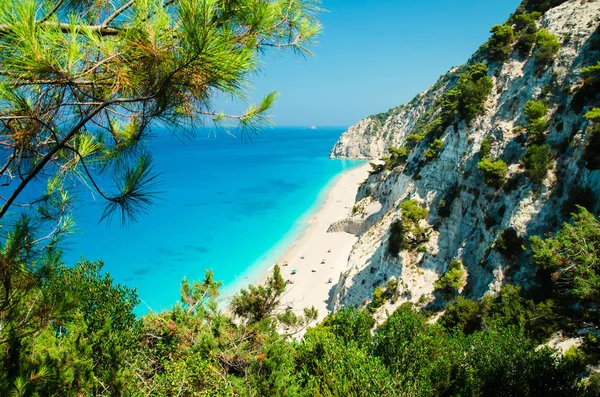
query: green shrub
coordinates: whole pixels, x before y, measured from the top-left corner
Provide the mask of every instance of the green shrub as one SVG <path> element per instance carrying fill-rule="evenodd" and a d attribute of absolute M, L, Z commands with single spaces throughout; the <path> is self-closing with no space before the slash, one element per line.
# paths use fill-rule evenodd
<path fill-rule="evenodd" d="M 515 46 L 518 53 L 522 56 L 528 56 L 534 46 L 538 29 L 536 23 L 537 18 L 542 14 L 536 12 L 534 13 L 516 15 L 511 18 L 511 22 L 515 24 L 515 29 L 517 32 L 517 42 Z"/>
<path fill-rule="evenodd" d="M 420 207 L 416 200 L 407 200 L 401 204 L 402 220 L 395 220 L 390 227 L 390 236 L 388 240 L 388 253 L 394 257 L 398 257 L 398 253 L 402 250 L 405 250 L 417 247 L 427 240 L 427 230 L 419 225 L 419 222 L 427 217 L 429 213 L 427 209 Z"/>
<path fill-rule="evenodd" d="M 435 290 L 439 291 L 446 297 L 452 296 L 458 293 L 466 284 L 467 274 L 461 262 L 457 260 L 453 260 L 449 265 L 447 270 L 434 284 Z"/>
<path fill-rule="evenodd" d="M 508 168 L 506 164 L 503 160 L 499 160 L 493 161 L 488 158 L 483 158 L 478 164 L 478 169 L 483 172 L 484 179 L 487 184 L 494 187 L 500 187 L 503 183 L 507 173 Z"/>
<path fill-rule="evenodd" d="M 427 209 L 420 207 L 418 201 L 414 200 L 407 200 L 401 204 L 402 214 L 403 218 L 413 223 L 417 223 L 422 220 L 426 219 L 429 213 Z"/>
<path fill-rule="evenodd" d="M 407 147 L 398 148 L 394 147 L 389 147 L 388 149 L 389 157 L 384 157 L 381 159 L 385 162 L 384 169 L 389 171 L 397 167 L 397 166 L 405 164 L 410 154 L 410 149 Z"/>
<path fill-rule="evenodd" d="M 494 248 L 505 256 L 511 258 L 513 258 L 519 255 L 525 250 L 523 238 L 518 235 L 517 231 L 514 228 L 510 227 L 506 229 L 499 235 L 494 244 Z"/>
<path fill-rule="evenodd" d="M 545 118 L 548 112 L 547 104 L 543 101 L 537 101 L 529 100 L 526 105 L 524 111 L 527 121 L 527 131 L 529 136 L 533 143 L 543 143 L 545 139 L 545 133 L 547 129 L 547 121 Z"/>
<path fill-rule="evenodd" d="M 450 216 L 451 212 L 451 208 L 452 204 L 460 192 L 460 189 L 456 183 L 449 189 L 445 192 L 442 198 L 438 212 L 441 217 L 446 217 Z"/>
<path fill-rule="evenodd" d="M 487 49 L 489 61 L 503 62 L 507 60 L 510 54 L 515 36 L 514 32 L 511 26 L 503 25 L 496 25 L 491 28 L 492 35 L 488 42 Z"/>
<path fill-rule="evenodd" d="M 547 130 L 547 124 L 548 124 L 547 120 L 541 119 L 537 119 L 530 122 L 527 126 L 527 134 L 530 139 L 533 143 L 537 143 L 537 144 L 545 142 L 545 134 Z"/>
<path fill-rule="evenodd" d="M 598 199 L 594 193 L 590 188 L 583 188 L 576 186 L 569 190 L 567 199 L 563 202 L 562 207 L 562 214 L 564 219 L 570 218 L 572 214 L 579 212 L 577 206 L 583 207 L 590 212 L 593 213 Z"/>
<path fill-rule="evenodd" d="M 440 323 L 446 330 L 459 330 L 465 334 L 468 335 L 481 328 L 481 321 L 480 306 L 477 301 L 465 298 L 461 296 L 457 296 L 455 301 L 447 306 L 444 314 L 440 319 Z"/>
<path fill-rule="evenodd" d="M 545 29 L 541 29 L 537 34 L 536 41 L 536 45 L 534 53 L 535 60 L 538 67 L 544 67 L 550 65 L 553 61 L 560 48 L 560 43 L 557 36 L 549 32 Z"/>
<path fill-rule="evenodd" d="M 524 163 L 528 177 L 533 181 L 540 184 L 546 176 L 551 158 L 551 148 L 547 145 L 533 145 L 528 148 L 524 158 Z"/>
<path fill-rule="evenodd" d="M 590 66 L 583 68 L 582 67 L 581 73 L 584 79 L 584 83 L 587 85 L 591 85 L 593 86 L 600 82 L 600 61 L 595 65 Z"/>
<path fill-rule="evenodd" d="M 430 161 L 437 157 L 442 150 L 444 146 L 444 141 L 437 139 L 431 143 L 431 144 L 427 150 L 424 154 L 425 158 L 429 161 Z"/>
<path fill-rule="evenodd" d="M 462 75 L 457 85 L 458 97 L 457 109 L 459 117 L 469 123 L 477 116 L 484 112 L 484 103 L 493 88 L 493 80 L 487 76 L 488 68 L 486 65 L 480 63 L 472 66 L 468 72 Z"/>
<path fill-rule="evenodd" d="M 553 8 L 564 3 L 569 0 L 524 0 L 519 7 L 518 10 L 524 10 L 528 12 L 534 12 L 540 15 Z"/>
<path fill-rule="evenodd" d="M 419 144 L 426 136 L 426 134 L 416 134 L 414 133 L 407 136 L 405 145 L 410 148 L 413 148 Z"/>
<path fill-rule="evenodd" d="M 369 306 L 369 312 L 373 312 L 384 304 L 386 299 L 385 298 L 385 290 L 384 288 L 380 286 L 375 289 L 372 294 L 372 300 Z"/>
<path fill-rule="evenodd" d="M 583 158 L 586 164 L 585 167 L 591 170 L 596 170 L 600 169 L 600 124 L 596 124 L 589 128 L 588 131 L 589 139 L 584 149 Z"/>
<path fill-rule="evenodd" d="M 390 231 L 390 236 L 388 240 L 388 253 L 394 257 L 398 257 L 400 251 L 408 248 L 407 240 L 406 236 L 407 232 L 406 228 L 401 220 L 397 219 L 391 224 Z"/>
<path fill-rule="evenodd" d="M 491 148 L 492 140 L 490 137 L 487 137 L 483 139 L 481 144 L 480 149 L 479 155 L 481 159 L 488 158 L 491 152 Z"/>
<path fill-rule="evenodd" d="M 600 108 L 593 108 L 585 114 L 585 118 L 592 121 L 596 123 L 599 122 L 600 122 Z"/>
<path fill-rule="evenodd" d="M 544 118 L 547 114 L 548 110 L 547 104 L 543 101 L 539 101 L 529 100 L 526 105 L 524 110 L 528 123 L 536 119 Z"/>

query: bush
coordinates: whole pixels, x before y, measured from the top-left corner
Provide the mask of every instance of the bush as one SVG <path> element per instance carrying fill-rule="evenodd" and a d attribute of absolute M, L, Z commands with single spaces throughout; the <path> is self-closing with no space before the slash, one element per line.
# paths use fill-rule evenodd
<path fill-rule="evenodd" d="M 541 119 L 537 119 L 529 123 L 527 127 L 527 134 L 530 139 L 530 141 L 537 144 L 542 144 L 545 140 L 545 134 L 547 130 L 547 124 L 548 124 L 547 120 Z"/>
<path fill-rule="evenodd" d="M 373 312 L 384 304 L 386 299 L 385 298 L 385 292 L 384 288 L 380 286 L 375 289 L 372 294 L 372 300 L 369 306 L 369 312 Z"/>
<path fill-rule="evenodd" d="M 547 104 L 543 101 L 537 101 L 529 100 L 526 105 L 524 111 L 527 121 L 527 129 L 528 135 L 533 143 L 539 144 L 545 142 L 545 134 L 547 127 L 547 121 L 545 118 L 548 112 Z"/>
<path fill-rule="evenodd" d="M 444 141 L 437 139 L 429 146 L 429 147 L 427 151 L 424 154 L 425 158 L 429 161 L 430 161 L 437 157 L 442 150 L 444 146 Z"/>
<path fill-rule="evenodd" d="M 505 256 L 511 258 L 517 257 L 519 255 L 525 250 L 523 238 L 519 236 L 517 232 L 514 228 L 511 227 L 506 229 L 499 235 L 494 244 L 494 248 Z"/>
<path fill-rule="evenodd" d="M 581 73 L 584 79 L 584 84 L 589 85 L 595 86 L 599 81 L 600 83 L 600 61 L 595 65 L 590 66 L 583 68 L 582 67 Z"/>
<path fill-rule="evenodd" d="M 429 212 L 427 209 L 420 207 L 419 203 L 415 200 L 407 200 L 401 204 L 401 207 L 403 218 L 413 223 L 417 223 L 422 220 L 424 220 L 428 216 Z"/>
<path fill-rule="evenodd" d="M 388 253 L 394 257 L 398 257 L 400 251 L 408 248 L 409 246 L 407 243 L 406 235 L 407 233 L 406 228 L 401 220 L 397 219 L 391 224 L 390 231 L 390 236 L 388 240 Z"/>
<path fill-rule="evenodd" d="M 585 114 L 585 118 L 592 121 L 596 123 L 599 122 L 600 122 L 600 108 L 593 108 Z"/>
<path fill-rule="evenodd" d="M 455 302 L 448 305 L 443 316 L 440 319 L 440 323 L 446 330 L 459 330 L 465 334 L 468 335 L 480 329 L 481 325 L 481 321 L 480 306 L 478 302 L 461 296 L 457 296 Z"/>
<path fill-rule="evenodd" d="M 506 164 L 503 160 L 499 160 L 493 161 L 488 158 L 483 158 L 478 164 L 478 169 L 482 171 L 486 183 L 490 186 L 496 187 L 500 187 L 503 183 L 507 173 L 508 168 Z"/>
<path fill-rule="evenodd" d="M 503 25 L 496 25 L 491 28 L 492 37 L 489 39 L 487 47 L 488 57 L 489 61 L 501 62 L 505 62 L 508 58 L 510 54 L 515 36 L 514 32 L 511 26 Z"/>
<path fill-rule="evenodd" d="M 541 29 L 537 34 L 536 41 L 536 46 L 534 54 L 536 65 L 540 68 L 550 65 L 553 61 L 560 48 L 560 43 L 557 36 L 549 32 L 545 29 Z"/>
<path fill-rule="evenodd" d="M 517 42 L 515 46 L 516 49 L 521 56 L 528 56 L 534 46 L 538 29 L 536 23 L 537 18 L 542 14 L 536 12 L 535 13 L 525 14 L 521 14 L 514 16 L 511 20 L 515 25 L 515 30 L 518 32 L 517 37 Z"/>
<path fill-rule="evenodd" d="M 535 101 L 531 100 L 527 102 L 524 111 L 528 122 L 532 122 L 536 119 L 544 118 L 547 114 L 548 108 L 544 101 Z"/>
<path fill-rule="evenodd" d="M 394 147 L 388 147 L 389 158 L 388 156 L 381 159 L 385 162 L 384 169 L 389 171 L 395 168 L 400 165 L 405 164 L 410 154 L 410 149 L 407 147 L 398 148 Z"/>
<path fill-rule="evenodd" d="M 586 163 L 585 167 L 591 170 L 596 170 L 600 169 L 600 125 L 595 125 L 589 129 L 589 139 L 585 147 L 583 157 Z"/>
<path fill-rule="evenodd" d="M 449 189 L 445 192 L 442 198 L 438 212 L 441 217 L 446 217 L 450 216 L 451 212 L 451 208 L 452 204 L 460 192 L 460 189 L 456 183 Z"/>
<path fill-rule="evenodd" d="M 468 72 L 462 75 L 457 85 L 458 93 L 458 97 L 457 110 L 460 118 L 469 123 L 477 116 L 484 112 L 484 103 L 493 88 L 493 80 L 487 76 L 488 69 L 486 65 L 480 63 L 472 66 Z"/>
<path fill-rule="evenodd" d="M 551 158 L 551 148 L 547 145 L 531 145 L 528 149 L 524 157 L 524 163 L 528 177 L 533 181 L 540 184 L 546 176 Z"/>
<path fill-rule="evenodd" d="M 485 137 L 481 143 L 479 155 L 481 159 L 488 158 L 491 152 L 491 147 L 492 141 L 490 137 Z"/>
<path fill-rule="evenodd" d="M 458 293 L 466 284 L 467 274 L 461 262 L 457 260 L 453 260 L 449 265 L 446 273 L 439 278 L 434 284 L 435 290 L 439 291 L 446 297 L 452 296 Z"/>

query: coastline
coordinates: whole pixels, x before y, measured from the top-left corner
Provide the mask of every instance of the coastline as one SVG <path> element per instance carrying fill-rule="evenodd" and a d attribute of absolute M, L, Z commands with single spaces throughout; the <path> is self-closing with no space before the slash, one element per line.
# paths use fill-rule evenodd
<path fill-rule="evenodd" d="M 326 198 L 320 207 L 308 220 L 308 228 L 290 243 L 275 263 L 280 265 L 282 276 L 287 280 L 291 280 L 294 284 L 288 284 L 281 300 L 282 305 L 293 307 L 293 311 L 297 314 L 302 314 L 304 308 L 314 306 L 318 311 L 318 323 L 329 314 L 328 307 L 341 273 L 345 269 L 350 252 L 358 237 L 348 233 L 327 233 L 329 226 L 333 223 L 350 216 L 360 184 L 366 179 L 371 168 L 368 163 L 342 173 L 328 190 Z M 259 280 L 262 284 L 272 272 L 273 263 L 268 270 L 262 272 L 262 276 Z M 295 274 L 291 273 L 296 270 Z"/>

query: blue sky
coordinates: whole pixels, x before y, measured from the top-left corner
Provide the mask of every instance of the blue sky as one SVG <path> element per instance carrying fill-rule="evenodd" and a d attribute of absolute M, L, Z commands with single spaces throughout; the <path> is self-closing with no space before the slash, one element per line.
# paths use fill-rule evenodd
<path fill-rule="evenodd" d="M 492 1 L 488 0 L 431 0 L 425 1 L 405 0 L 323 0 L 323 7 L 329 11 L 320 17 L 325 29 L 317 46 L 313 47 L 314 56 L 306 59 L 291 54 L 267 53 L 264 58 L 264 70 L 255 78 L 252 96 L 255 101 L 274 89 L 281 95 L 273 112 L 273 121 L 280 126 L 318 125 L 323 126 L 349 126 L 371 114 L 382 112 L 407 102 L 418 93 L 426 89 L 453 66 L 463 64 L 476 49 L 488 39 L 491 26 L 505 21 L 521 0 Z M 230 104 L 226 109 L 238 107 Z"/>

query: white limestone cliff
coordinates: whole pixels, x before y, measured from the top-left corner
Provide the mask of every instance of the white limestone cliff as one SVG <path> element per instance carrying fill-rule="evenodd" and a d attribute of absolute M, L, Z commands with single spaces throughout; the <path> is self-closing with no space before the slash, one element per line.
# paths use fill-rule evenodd
<path fill-rule="evenodd" d="M 581 84 L 580 71 L 599 55 L 589 47 L 600 20 L 600 1 L 572 0 L 550 10 L 537 22 L 561 40 L 561 48 L 553 64 L 541 73 L 536 72 L 533 56 L 522 59 L 515 54 L 504 64 L 489 64 L 488 76 L 494 80 L 494 87 L 485 104 L 485 112 L 468 126 L 462 121 L 447 128 L 440 139 L 444 141 L 444 148 L 438 158 L 414 168 L 417 159 L 422 157 L 426 147 L 419 146 L 413 150 L 406 165 L 371 175 L 359 191 L 358 202 L 368 197 L 368 210 L 361 218 L 369 221 L 361 226 L 351 223 L 352 231 L 360 231 L 360 237 L 349 256 L 347 268 L 338 281 L 333 306 L 338 307 L 343 304 L 359 306 L 369 301 L 373 290 L 394 276 L 399 282 L 399 299 L 393 304 L 386 304 L 388 309 L 407 301 L 423 305 L 432 300 L 433 284 L 453 259 L 461 259 L 468 273 L 468 283 L 464 293 L 476 297 L 495 292 L 507 281 L 528 284 L 535 271 L 531 266 L 518 264 L 491 248 L 501 231 L 512 226 L 526 242 L 530 236 L 554 230 L 562 222 L 561 211 L 570 190 L 575 187 L 592 193 L 596 199 L 596 210 L 600 210 L 600 171 L 586 170 L 581 159 L 589 123 L 583 116 L 586 109 L 574 109 L 572 92 Z M 447 88 L 455 83 L 458 74 L 454 68 L 431 88 L 408 104 L 387 113 L 364 119 L 343 134 L 331 152 L 333 158 L 378 159 L 385 155 L 388 146 L 400 147 L 418 122 Z M 550 120 L 546 142 L 554 148 L 555 159 L 543 183 L 535 184 L 525 176 L 522 159 L 526 149 L 518 139 L 522 133 L 518 127 L 525 124 L 524 107 L 529 100 L 538 100 L 547 93 Z M 387 252 L 390 224 L 401 216 L 400 204 L 407 199 L 415 199 L 430 210 L 427 222 L 432 231 L 425 252 L 402 251 L 396 259 Z M 501 190 L 486 185 L 477 167 L 481 142 L 487 137 L 492 139 L 492 157 L 503 159 L 509 166 L 507 182 Z M 439 210 L 442 198 L 453 190 L 456 194 L 447 217 L 440 216 Z"/>

